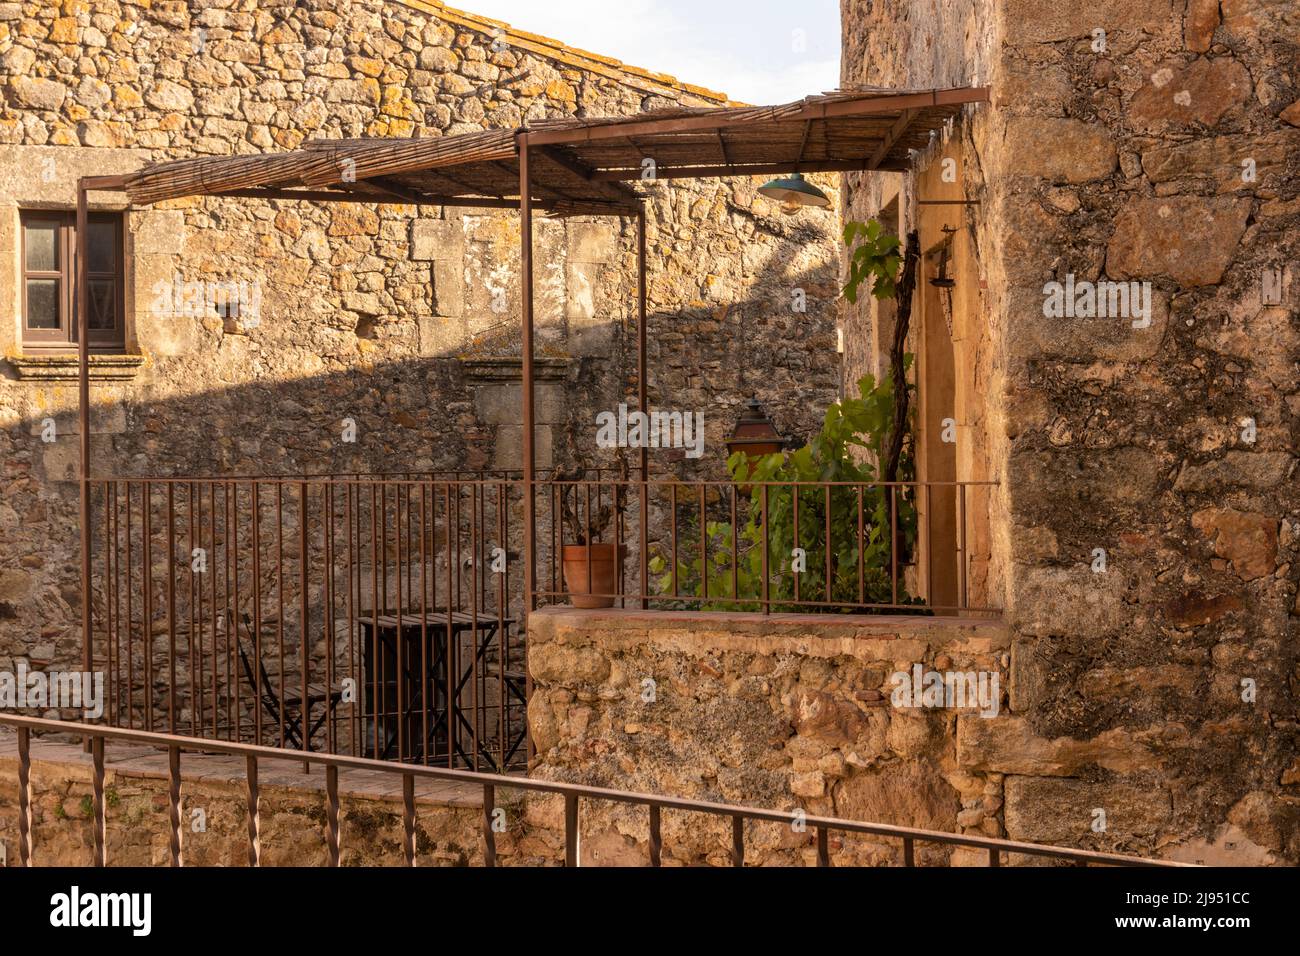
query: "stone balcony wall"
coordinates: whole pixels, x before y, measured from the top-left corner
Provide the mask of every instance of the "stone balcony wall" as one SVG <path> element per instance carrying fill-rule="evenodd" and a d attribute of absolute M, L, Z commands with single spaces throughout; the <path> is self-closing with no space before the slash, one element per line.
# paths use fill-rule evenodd
<path fill-rule="evenodd" d="M 1003 770 L 973 742 L 1017 735 L 1019 724 L 1004 717 L 983 718 L 972 708 L 893 706 L 895 672 L 975 672 L 996 677 L 998 713 L 1004 708 L 1010 633 L 996 620 L 840 615 L 780 615 L 576 610 L 561 608 L 537 611 L 530 620 L 530 668 L 535 687 L 529 714 L 538 757 L 532 775 L 602 786 L 948 831 L 1003 837 Z M 604 861 L 644 859 L 646 834 L 644 810 L 598 806 L 584 812 L 591 822 L 587 850 Z M 705 822 L 675 815 L 676 826 L 665 816 L 664 846 L 679 859 L 708 860 L 730 847 L 725 821 Z M 812 852 L 811 834 L 774 826 L 756 829 L 747 837 L 747 860 L 786 864 Z M 836 849 L 844 859 L 863 864 L 899 863 L 899 844 L 854 839 Z M 919 861 L 985 864 L 984 854 L 919 846 Z"/>

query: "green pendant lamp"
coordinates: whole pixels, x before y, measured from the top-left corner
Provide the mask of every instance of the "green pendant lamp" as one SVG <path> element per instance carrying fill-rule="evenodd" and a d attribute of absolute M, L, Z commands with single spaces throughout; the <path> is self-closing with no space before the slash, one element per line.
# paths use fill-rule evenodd
<path fill-rule="evenodd" d="M 821 190 L 804 178 L 802 174 L 796 172 L 787 177 L 773 179 L 758 188 L 758 192 L 768 198 L 781 203 L 786 207 L 799 207 L 803 206 L 826 207 L 830 206 L 830 200 Z"/>

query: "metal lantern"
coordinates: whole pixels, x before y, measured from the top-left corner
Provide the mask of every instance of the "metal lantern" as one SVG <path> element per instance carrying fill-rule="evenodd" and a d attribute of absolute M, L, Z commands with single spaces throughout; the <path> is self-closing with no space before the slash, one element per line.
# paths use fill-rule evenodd
<path fill-rule="evenodd" d="M 786 445 L 786 440 L 779 432 L 757 399 L 754 398 L 748 401 L 737 422 L 731 437 L 726 442 L 728 457 L 737 452 L 743 452 L 749 461 L 751 469 L 757 460 L 767 455 L 782 451 Z"/>
<path fill-rule="evenodd" d="M 803 206 L 826 207 L 830 206 L 830 200 L 819 188 L 805 180 L 802 174 L 796 172 L 789 176 L 771 180 L 758 188 L 758 192 L 768 198 L 780 202 L 787 207 L 799 207 Z"/>

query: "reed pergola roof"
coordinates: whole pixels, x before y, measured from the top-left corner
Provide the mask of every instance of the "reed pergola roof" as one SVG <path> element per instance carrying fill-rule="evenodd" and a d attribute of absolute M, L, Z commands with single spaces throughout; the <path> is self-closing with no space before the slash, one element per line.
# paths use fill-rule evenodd
<path fill-rule="evenodd" d="M 845 89 L 778 106 L 673 108 L 615 117 L 566 117 L 530 121 L 525 128 L 412 138 L 319 139 L 286 153 L 187 159 L 153 164 L 123 178 L 130 201 L 141 205 L 193 195 L 325 201 L 369 201 L 461 206 L 518 206 L 520 193 L 519 145 L 526 137 L 533 207 L 554 214 L 625 214 L 638 206 L 644 195 L 629 183 L 641 180 L 650 159 L 656 180 L 804 172 L 906 169 L 909 151 L 925 146 L 931 134 L 969 103 L 988 101 L 988 88 L 954 88 L 938 90 Z"/>

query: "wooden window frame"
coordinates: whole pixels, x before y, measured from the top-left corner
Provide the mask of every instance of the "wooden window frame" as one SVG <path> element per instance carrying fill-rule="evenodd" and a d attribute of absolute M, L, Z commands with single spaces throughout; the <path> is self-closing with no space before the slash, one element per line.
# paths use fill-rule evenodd
<path fill-rule="evenodd" d="M 24 209 L 20 211 L 19 232 L 20 334 L 23 349 L 27 351 L 66 351 L 76 349 L 81 325 L 76 314 L 75 280 L 76 276 L 76 244 L 75 213 L 59 210 Z M 125 248 L 125 215 L 119 212 L 91 212 L 89 222 L 107 222 L 114 226 L 114 249 L 115 267 L 112 272 L 88 272 L 86 281 L 107 280 L 114 282 L 114 328 L 88 330 L 89 351 L 103 353 L 121 353 L 125 351 L 125 297 L 126 275 Z M 58 329 L 32 329 L 28 327 L 28 279 L 55 279 L 58 284 Z M 56 243 L 57 269 L 50 271 L 28 270 L 27 233 L 31 223 L 57 223 Z"/>

